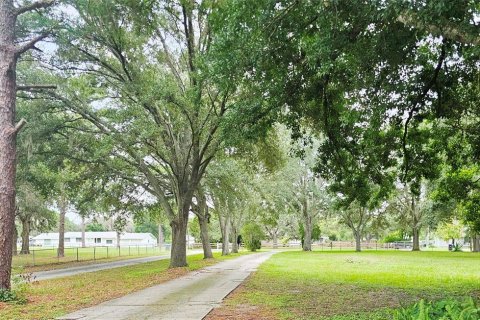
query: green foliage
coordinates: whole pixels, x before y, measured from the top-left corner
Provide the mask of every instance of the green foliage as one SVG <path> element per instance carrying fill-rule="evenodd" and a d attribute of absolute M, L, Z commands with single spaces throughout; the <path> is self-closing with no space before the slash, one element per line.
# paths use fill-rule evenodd
<path fill-rule="evenodd" d="M 12 277 L 12 286 L 11 290 L 5 289 L 0 289 L 0 302 L 6 302 L 16 304 L 25 304 L 27 301 L 27 292 L 33 279 L 31 274 L 23 274 Z"/>
<path fill-rule="evenodd" d="M 423 299 L 419 302 L 410 307 L 399 310 L 394 314 L 394 320 L 476 320 L 480 318 L 480 306 L 479 308 L 471 297 L 464 301 L 460 301 L 451 299 L 432 302 L 425 302 Z"/>
<path fill-rule="evenodd" d="M 464 246 L 458 243 L 456 243 L 452 248 L 452 252 L 462 252 L 462 248 Z"/>
<path fill-rule="evenodd" d="M 336 234 L 335 233 L 331 233 L 328 237 L 330 241 L 337 241 L 338 238 Z"/>
<path fill-rule="evenodd" d="M 463 226 L 457 221 L 452 221 L 454 222 L 446 223 L 441 223 L 437 229 L 437 233 L 443 240 L 458 239 L 461 237 Z"/>
<path fill-rule="evenodd" d="M 259 225 L 253 222 L 248 222 L 250 223 L 245 224 L 241 231 L 242 239 L 244 243 L 246 248 L 251 251 L 255 251 L 261 248 L 261 242 L 265 237 L 264 233 Z"/>
<path fill-rule="evenodd" d="M 380 240 L 384 243 L 389 243 L 393 242 L 402 241 L 404 240 L 403 233 L 401 230 L 397 230 L 388 234 Z"/>
<path fill-rule="evenodd" d="M 104 225 L 101 224 L 95 221 L 94 222 L 87 224 L 85 229 L 87 230 L 85 231 L 96 232 L 107 231 Z"/>
<path fill-rule="evenodd" d="M 318 224 L 315 224 L 312 229 L 312 233 L 311 238 L 312 241 L 317 241 L 320 239 L 321 235 L 321 230 Z M 305 234 L 305 229 L 303 224 L 300 224 L 299 228 L 299 232 L 301 240 L 302 245 L 303 245 Z"/>

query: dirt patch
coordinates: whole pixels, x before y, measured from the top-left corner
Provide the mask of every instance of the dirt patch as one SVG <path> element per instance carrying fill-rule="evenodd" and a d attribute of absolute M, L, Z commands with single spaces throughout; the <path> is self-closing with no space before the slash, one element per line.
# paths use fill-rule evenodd
<path fill-rule="evenodd" d="M 230 306 L 223 306 L 214 309 L 203 319 L 210 320 L 256 320 L 260 319 L 267 320 L 274 320 L 278 319 L 273 312 L 260 307 L 246 304 L 239 304 L 234 307 Z"/>

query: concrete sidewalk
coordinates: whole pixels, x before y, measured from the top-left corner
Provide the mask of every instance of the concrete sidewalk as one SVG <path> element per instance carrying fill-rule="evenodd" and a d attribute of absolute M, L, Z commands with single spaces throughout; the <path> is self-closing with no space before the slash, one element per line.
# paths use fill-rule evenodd
<path fill-rule="evenodd" d="M 110 262 L 99 263 L 68 268 L 45 271 L 35 272 L 32 274 L 35 278 L 36 281 L 51 279 L 75 275 L 83 273 L 93 272 L 103 270 L 116 268 L 128 266 L 161 260 L 169 259 L 171 255 L 167 254 L 169 255 L 154 256 L 139 258 L 135 258 L 129 259 Z M 188 252 L 188 255 L 198 254 L 202 253 L 202 250 L 195 250 Z"/>
<path fill-rule="evenodd" d="M 262 263 L 276 252 L 265 252 L 243 256 L 234 259 L 225 261 L 189 274 L 183 277 L 130 294 L 123 297 L 102 303 L 96 306 L 84 309 L 59 318 L 63 320 L 89 320 L 93 319 L 112 320 L 142 320 L 146 319 L 193 320 L 201 320 L 247 277 Z"/>

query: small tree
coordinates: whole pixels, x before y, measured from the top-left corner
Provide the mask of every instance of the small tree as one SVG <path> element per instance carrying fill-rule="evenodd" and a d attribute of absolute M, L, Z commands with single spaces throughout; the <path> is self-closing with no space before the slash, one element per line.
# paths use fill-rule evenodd
<path fill-rule="evenodd" d="M 245 246 L 248 250 L 253 252 L 261 248 L 261 242 L 265 237 L 264 233 L 259 225 L 253 222 L 250 222 L 245 225 L 242 229 L 242 238 L 244 242 Z"/>
<path fill-rule="evenodd" d="M 447 241 L 451 239 L 452 241 L 452 245 L 456 244 L 455 243 L 455 239 L 461 238 L 463 226 L 461 225 L 459 221 L 455 220 L 451 221 L 453 222 L 445 223 L 441 223 L 438 228 L 437 231 L 438 235 L 444 240 Z"/>

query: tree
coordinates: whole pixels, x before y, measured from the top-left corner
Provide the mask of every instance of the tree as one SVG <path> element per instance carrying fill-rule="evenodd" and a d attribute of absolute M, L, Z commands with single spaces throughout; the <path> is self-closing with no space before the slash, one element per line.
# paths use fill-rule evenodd
<path fill-rule="evenodd" d="M 454 220 L 454 221 L 447 223 L 442 223 L 438 226 L 437 230 L 437 234 L 443 239 L 447 241 L 451 239 L 452 241 L 452 245 L 455 245 L 455 239 L 459 239 L 461 237 L 462 233 L 463 226 L 460 224 L 458 220 Z"/>
<path fill-rule="evenodd" d="M 375 216 L 375 211 L 371 210 L 364 206 L 354 202 L 346 209 L 341 209 L 340 214 L 342 222 L 349 227 L 352 231 L 355 241 L 355 250 L 360 253 L 361 250 L 361 244 L 362 238 L 366 229 L 368 225 Z"/>
<path fill-rule="evenodd" d="M 40 30 L 29 30 L 29 32 L 17 33 L 18 27 L 17 21 L 22 20 L 24 14 L 40 9 L 50 7 L 54 2 L 48 0 L 28 3 L 20 7 L 14 7 L 14 0 L 1 0 L 0 5 L 0 93 L 0 191 L 0 237 L 0 281 L 0 289 L 10 289 L 12 249 L 12 241 L 15 211 L 15 188 L 16 166 L 16 137 L 18 133 L 25 124 L 22 120 L 15 124 L 16 116 L 16 92 L 23 88 L 16 83 L 16 66 L 19 58 L 32 48 L 40 41 L 48 37 L 50 33 L 47 29 L 40 26 Z M 36 31 L 41 32 L 36 35 Z"/>
<path fill-rule="evenodd" d="M 392 209 L 396 212 L 396 216 L 400 226 L 411 230 L 412 240 L 413 243 L 412 248 L 413 251 L 420 251 L 420 235 L 421 229 L 425 226 L 430 203 L 427 192 L 428 192 L 427 185 L 424 183 L 418 192 L 412 193 L 410 189 L 405 187 L 397 189 L 397 192 L 394 194 L 395 198 L 391 204 Z"/>
<path fill-rule="evenodd" d="M 245 244 L 246 248 L 251 251 L 255 251 L 261 248 L 261 240 L 263 240 L 265 236 L 260 226 L 257 224 L 253 222 L 247 222 L 243 227 L 241 231 L 242 239 Z"/>
<path fill-rule="evenodd" d="M 208 225 L 210 222 L 211 215 L 210 215 L 208 206 L 207 201 L 207 197 L 204 191 L 202 186 L 200 185 L 197 189 L 195 197 L 196 203 L 192 205 L 192 210 L 196 216 L 199 226 L 199 234 L 201 241 L 204 255 L 204 259 L 208 259 L 213 258 L 213 254 L 211 248 L 209 236 L 209 230 Z"/>
<path fill-rule="evenodd" d="M 478 119 L 478 45 L 478 26 L 472 22 L 479 13 L 473 2 L 453 2 L 445 0 L 425 3 L 421 2 L 394 1 L 386 3 L 370 2 L 359 7 L 353 2 L 332 3 L 327 2 L 271 1 L 245 4 L 231 1 L 229 8 L 223 12 L 223 18 L 228 22 L 216 45 L 222 50 L 229 48 L 233 55 L 241 57 L 232 65 L 223 64 L 225 74 L 236 68 L 248 94 L 242 104 L 242 112 L 257 120 L 258 126 L 265 126 L 279 119 L 288 125 L 297 139 L 305 137 L 305 126 L 323 137 L 318 155 L 317 171 L 332 182 L 330 189 L 334 194 L 341 192 L 346 209 L 354 200 L 369 211 L 387 198 L 398 182 L 417 199 L 409 201 L 412 211 L 419 212 L 415 207 L 418 202 L 421 181 L 436 179 L 444 151 L 448 159 L 458 145 L 449 141 L 463 137 L 462 145 L 478 146 L 478 121 L 471 119 Z M 466 148 L 469 161 L 475 159 L 475 148 Z M 415 225 L 414 235 L 418 240 L 418 232 Z"/>
<path fill-rule="evenodd" d="M 77 1 L 72 4 L 80 14 L 60 40 L 63 64 L 59 67 L 64 70 L 74 70 L 68 83 L 71 87 L 62 87 L 62 94 L 55 95 L 55 99 L 63 102 L 68 110 L 82 117 L 90 123 L 89 131 L 95 131 L 94 141 L 100 147 L 93 151 L 95 157 L 90 161 L 99 163 L 107 173 L 116 172 L 115 176 L 105 174 L 103 179 L 118 180 L 134 189 L 149 193 L 161 206 L 170 223 L 173 233 L 170 267 L 181 267 L 186 265 L 186 230 L 193 197 L 209 164 L 222 144 L 222 122 L 231 106 L 230 100 L 236 89 L 231 85 L 215 84 L 208 61 L 210 46 L 214 35 L 209 25 L 215 3 L 206 1 L 199 4 L 193 1 L 179 1 L 128 3 L 121 1 Z"/>
<path fill-rule="evenodd" d="M 86 231 L 93 232 L 98 232 L 107 231 L 104 225 L 101 224 L 95 221 L 86 225 Z"/>
<path fill-rule="evenodd" d="M 21 233 L 22 243 L 20 254 L 29 254 L 30 233 L 33 229 L 41 232 L 46 231 L 50 231 L 56 224 L 56 216 L 54 212 L 48 209 L 47 203 L 38 192 L 31 185 L 25 184 L 21 184 L 18 189 L 16 211 L 16 216 L 22 225 L 22 229 Z"/>

